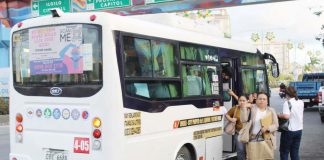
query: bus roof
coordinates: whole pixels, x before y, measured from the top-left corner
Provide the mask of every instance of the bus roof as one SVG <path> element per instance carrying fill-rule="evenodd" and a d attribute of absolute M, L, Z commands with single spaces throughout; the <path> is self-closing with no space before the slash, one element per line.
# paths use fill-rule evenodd
<path fill-rule="evenodd" d="M 93 23 L 99 22 L 104 23 L 108 23 L 112 30 L 126 32 L 136 34 L 140 34 L 148 36 L 164 38 L 165 39 L 176 40 L 184 42 L 193 43 L 211 46 L 229 49 L 246 52 L 253 53 L 257 53 L 257 49 L 250 44 L 245 42 L 237 41 L 220 37 L 213 36 L 205 34 L 169 26 L 129 17 L 130 16 L 121 16 L 103 12 L 84 12 L 80 13 L 64 13 L 59 17 L 46 16 L 28 19 L 22 22 L 25 24 L 20 29 L 39 26 L 44 25 L 48 25 L 60 23 L 85 23 L 85 21 L 89 22 L 89 20 L 83 17 L 89 17 L 92 15 L 96 15 L 96 19 Z M 12 32 L 18 29 L 18 23 L 13 27 Z"/>
<path fill-rule="evenodd" d="M 140 34 L 147 35 L 155 37 L 159 37 L 167 39 L 171 39 L 180 41 L 184 42 L 193 43 L 224 48 L 241 51 L 245 52 L 256 53 L 257 49 L 250 44 L 245 42 L 239 41 L 235 41 L 231 39 L 228 39 L 220 37 L 213 36 L 201 33 L 183 29 L 158 23 L 151 22 L 144 20 L 137 19 L 128 17 L 124 17 L 120 18 L 119 16 L 113 15 L 111 17 L 113 20 L 115 22 L 111 24 L 113 30 L 116 30 L 128 32 Z"/>

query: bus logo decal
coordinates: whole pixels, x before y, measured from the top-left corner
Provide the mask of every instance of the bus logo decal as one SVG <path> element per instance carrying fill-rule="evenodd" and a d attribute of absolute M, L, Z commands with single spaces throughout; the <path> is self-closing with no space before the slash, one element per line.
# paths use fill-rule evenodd
<path fill-rule="evenodd" d="M 58 87 L 52 87 L 50 90 L 50 94 L 54 96 L 58 96 L 62 94 L 62 89 Z"/>
<path fill-rule="evenodd" d="M 80 112 L 76 109 L 73 109 L 71 113 L 72 119 L 77 120 L 78 120 L 80 116 Z"/>
<path fill-rule="evenodd" d="M 41 117 L 42 115 L 42 110 L 41 109 L 37 109 L 36 112 L 37 117 Z"/>
<path fill-rule="evenodd" d="M 59 109 L 57 108 L 56 107 L 53 111 L 53 116 L 55 119 L 59 119 L 61 117 L 61 113 Z"/>
<path fill-rule="evenodd" d="M 67 120 L 68 119 L 70 118 L 70 113 L 69 109 L 66 108 L 62 110 L 62 115 L 63 119 Z"/>
<path fill-rule="evenodd" d="M 52 114 L 51 110 L 48 108 L 47 107 L 44 111 L 44 114 L 45 118 L 50 118 Z"/>
<path fill-rule="evenodd" d="M 27 116 L 28 118 L 32 118 L 34 113 L 34 110 L 32 108 L 28 108 L 27 111 Z"/>

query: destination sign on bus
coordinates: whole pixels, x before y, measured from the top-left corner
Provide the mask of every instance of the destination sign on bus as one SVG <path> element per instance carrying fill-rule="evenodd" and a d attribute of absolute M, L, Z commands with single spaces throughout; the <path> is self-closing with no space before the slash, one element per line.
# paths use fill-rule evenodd
<path fill-rule="evenodd" d="M 124 7 L 132 5 L 131 4 L 131 0 L 87 0 L 87 10 L 97 10 L 108 9 Z"/>

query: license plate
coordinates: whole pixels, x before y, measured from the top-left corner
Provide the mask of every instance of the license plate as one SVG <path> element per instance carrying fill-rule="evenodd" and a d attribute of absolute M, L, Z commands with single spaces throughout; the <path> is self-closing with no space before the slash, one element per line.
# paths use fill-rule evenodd
<path fill-rule="evenodd" d="M 303 99 L 303 102 L 310 102 L 310 100 L 308 99 Z"/>
<path fill-rule="evenodd" d="M 52 149 L 49 149 L 45 150 L 45 160 L 68 160 L 68 152 L 64 150 L 56 150 Z"/>

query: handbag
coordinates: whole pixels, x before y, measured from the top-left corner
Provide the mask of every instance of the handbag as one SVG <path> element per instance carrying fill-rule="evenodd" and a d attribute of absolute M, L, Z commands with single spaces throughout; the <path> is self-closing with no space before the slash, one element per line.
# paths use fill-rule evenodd
<path fill-rule="evenodd" d="M 230 121 L 225 125 L 224 130 L 224 132 L 230 135 L 234 135 L 235 133 L 235 128 L 236 122 L 232 122 Z M 235 117 L 237 109 L 236 107 L 234 113 L 233 117 Z"/>
<path fill-rule="evenodd" d="M 278 119 L 279 127 L 278 128 L 278 132 L 289 131 L 288 126 L 289 128 L 289 119 L 279 118 Z M 292 107 L 290 102 L 288 100 L 289 110 L 291 113 L 291 107 Z"/>
<path fill-rule="evenodd" d="M 239 131 L 238 138 L 239 141 L 242 142 L 246 143 L 249 142 L 250 136 L 250 129 L 252 124 L 251 117 L 251 110 L 250 110 L 247 122 L 243 123 L 243 126 L 241 130 Z"/>
<path fill-rule="evenodd" d="M 246 147 L 247 153 L 247 159 L 250 160 L 267 160 L 274 159 L 274 153 L 273 146 L 271 140 L 265 140 L 262 138 L 260 138 L 261 134 L 261 130 L 260 130 L 256 137 L 256 139 L 249 142 L 248 142 Z"/>

